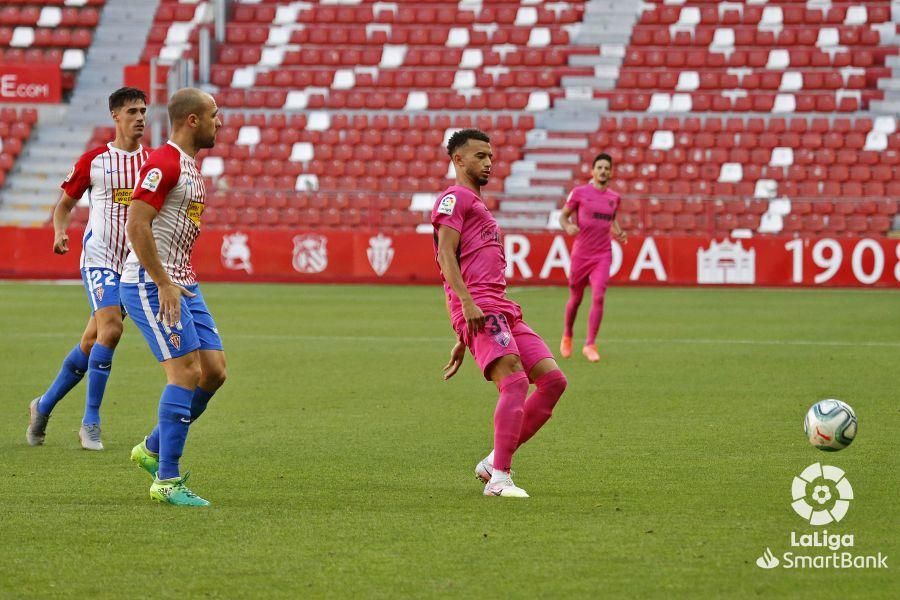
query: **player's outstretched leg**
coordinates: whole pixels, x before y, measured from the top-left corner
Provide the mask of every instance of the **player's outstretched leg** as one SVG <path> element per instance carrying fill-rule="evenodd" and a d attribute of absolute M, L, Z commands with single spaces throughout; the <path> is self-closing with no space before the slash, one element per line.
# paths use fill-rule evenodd
<path fill-rule="evenodd" d="M 564 358 L 569 358 L 572 353 L 572 345 L 573 329 L 579 306 L 582 301 L 584 292 L 584 286 L 569 286 L 569 298 L 567 302 L 565 310 L 564 333 L 560 345 L 560 355 Z"/>
<path fill-rule="evenodd" d="M 500 395 L 494 415 L 494 468 L 491 478 L 485 486 L 483 495 L 490 496 L 513 497 L 528 497 L 527 493 L 513 483 L 510 473 L 512 456 L 517 446 L 524 415 L 524 406 L 529 386 L 527 374 L 520 370 L 504 376 L 497 376 Z M 509 361 L 507 356 L 499 359 L 498 363 L 509 362 L 521 366 L 517 356 L 512 356 Z M 498 365 L 499 369 L 503 369 L 503 365 Z"/>
<path fill-rule="evenodd" d="M 79 344 L 74 347 L 63 361 L 60 371 L 45 393 L 30 403 L 30 418 L 29 425 L 26 431 L 26 441 L 33 446 L 43 444 L 46 434 L 46 428 L 51 413 L 56 404 L 76 385 L 82 380 L 88 368 L 88 355 L 84 352 Z"/>

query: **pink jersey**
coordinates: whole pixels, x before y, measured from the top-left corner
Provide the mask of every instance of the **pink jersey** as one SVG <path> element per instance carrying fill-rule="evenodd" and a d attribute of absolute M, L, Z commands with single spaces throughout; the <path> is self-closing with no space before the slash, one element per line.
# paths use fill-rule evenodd
<path fill-rule="evenodd" d="M 573 245 L 573 257 L 577 255 L 587 257 L 611 251 L 611 240 L 610 235 L 611 227 L 621 200 L 620 194 L 610 189 L 601 192 L 590 183 L 575 187 L 570 193 L 565 206 L 575 213 L 578 226 L 580 230 Z"/>
<path fill-rule="evenodd" d="M 445 190 L 436 201 L 432 211 L 431 220 L 434 227 L 434 247 L 437 254 L 437 231 L 440 226 L 450 227 L 460 233 L 457 257 L 464 282 L 473 299 L 483 311 L 492 309 L 512 311 L 518 319 L 522 317 L 518 305 L 506 298 L 505 257 L 500 230 L 494 218 L 481 199 L 471 190 L 463 186 L 453 185 Z M 456 327 L 463 319 L 461 301 L 444 280 L 444 286 L 449 302 L 452 322 Z"/>
<path fill-rule="evenodd" d="M 162 264 L 172 281 L 181 285 L 191 285 L 197 282 L 191 263 L 191 254 L 194 243 L 200 232 L 201 216 L 205 206 L 205 184 L 193 158 L 186 154 L 170 140 L 166 145 L 152 153 L 142 167 L 132 199 L 147 202 L 159 212 L 152 222 L 153 235 Z M 140 262 L 132 250 L 126 260 L 122 279 L 123 283 L 139 283 Z"/>
<path fill-rule="evenodd" d="M 80 268 L 106 268 L 121 274 L 127 253 L 125 225 L 128 207 L 131 203 L 132 193 L 140 168 L 151 151 L 140 146 L 134 152 L 127 152 L 108 144 L 83 153 L 60 187 L 70 198 L 81 199 L 87 190 L 90 209 L 88 223 L 84 234 Z"/>

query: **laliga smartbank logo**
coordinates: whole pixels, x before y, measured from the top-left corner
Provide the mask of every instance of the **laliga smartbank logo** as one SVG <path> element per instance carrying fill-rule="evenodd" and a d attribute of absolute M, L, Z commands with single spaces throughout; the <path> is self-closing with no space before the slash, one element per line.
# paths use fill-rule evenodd
<path fill-rule="evenodd" d="M 843 471 L 836 467 L 816 463 L 806 468 L 799 476 L 794 478 L 792 484 L 792 507 L 797 514 L 806 520 L 809 524 L 817 526 L 841 521 L 848 511 L 850 502 L 853 498 L 853 490 Z"/>
<path fill-rule="evenodd" d="M 756 562 L 757 566 L 767 570 L 779 567 L 786 569 L 865 569 L 888 568 L 887 557 L 879 552 L 874 555 L 857 554 L 849 549 L 855 548 L 855 536 L 851 533 L 831 533 L 826 529 L 803 533 L 791 531 L 789 537 L 790 550 L 776 556 L 768 546 Z M 833 466 L 814 463 L 793 479 L 791 490 L 793 510 L 810 525 L 817 527 L 839 522 L 845 517 L 854 498 L 853 489 L 843 470 Z"/>

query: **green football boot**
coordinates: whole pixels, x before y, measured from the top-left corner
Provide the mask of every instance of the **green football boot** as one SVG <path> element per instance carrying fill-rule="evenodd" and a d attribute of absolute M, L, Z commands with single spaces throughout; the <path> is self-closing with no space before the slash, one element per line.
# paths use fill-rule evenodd
<path fill-rule="evenodd" d="M 179 506 L 210 506 L 208 501 L 200 497 L 186 487 L 185 483 L 188 478 L 189 474 L 186 473 L 183 477 L 179 477 L 162 480 L 156 478 L 150 488 L 150 498 L 158 502 Z"/>
<path fill-rule="evenodd" d="M 150 475 L 152 479 L 155 479 L 159 468 L 159 459 L 158 454 L 150 452 L 146 446 L 146 438 L 132 449 L 130 457 L 132 461 L 136 463 L 139 467 L 143 469 Z"/>

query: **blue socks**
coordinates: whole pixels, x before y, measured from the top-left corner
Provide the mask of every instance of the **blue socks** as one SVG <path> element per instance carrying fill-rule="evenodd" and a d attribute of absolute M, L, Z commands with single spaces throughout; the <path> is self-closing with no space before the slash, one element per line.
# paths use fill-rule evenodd
<path fill-rule="evenodd" d="M 49 415 L 55 406 L 84 376 L 88 369 L 89 357 L 80 349 L 80 345 L 76 345 L 70 352 L 64 360 L 61 369 L 49 388 L 43 395 L 38 404 L 38 411 L 45 415 Z"/>
<path fill-rule="evenodd" d="M 110 373 L 114 349 L 107 348 L 99 343 L 95 343 L 92 348 L 89 359 L 86 403 L 83 421 L 83 425 L 94 424 L 101 424 L 99 410 Z"/>
<path fill-rule="evenodd" d="M 173 478 L 179 476 L 179 467 L 178 462 L 182 454 L 191 421 L 191 402 L 194 391 L 171 384 L 164 388 L 160 401 L 158 414 L 159 420 L 158 430 L 159 470 L 157 476 L 160 480 Z"/>
<path fill-rule="evenodd" d="M 198 386 L 193 393 L 190 409 L 192 423 L 205 411 L 208 404 L 215 392 L 208 392 Z M 155 453 L 159 453 L 159 443 L 160 437 L 158 424 L 146 439 L 145 445 L 148 451 Z"/>
<path fill-rule="evenodd" d="M 194 391 L 191 403 L 191 416 L 192 422 L 197 420 L 203 413 L 205 411 L 210 400 L 214 394 L 214 392 L 208 392 L 198 386 Z"/>
<path fill-rule="evenodd" d="M 209 392 L 198 386 L 193 392 L 177 385 L 167 385 L 159 402 L 159 423 L 147 437 L 145 444 L 148 451 L 159 454 L 159 472 L 157 476 L 161 479 L 168 479 L 172 477 L 178 477 L 178 460 L 181 456 L 189 425 L 200 417 L 215 392 Z M 172 458 L 172 453 L 168 450 L 164 453 L 160 451 L 160 438 L 173 441 L 177 444 L 180 438 L 177 455 Z M 183 433 L 179 433 L 174 437 L 166 437 L 168 431 L 180 431 L 181 426 L 185 427 Z M 163 427 L 163 411 L 170 425 Z M 184 402 L 185 397 L 189 398 L 186 415 Z M 190 420 L 187 424 L 183 420 L 186 417 Z M 167 465 L 164 471 L 163 464 Z M 168 449 L 174 449 L 173 445 Z"/>

